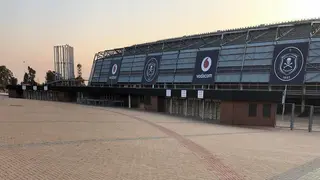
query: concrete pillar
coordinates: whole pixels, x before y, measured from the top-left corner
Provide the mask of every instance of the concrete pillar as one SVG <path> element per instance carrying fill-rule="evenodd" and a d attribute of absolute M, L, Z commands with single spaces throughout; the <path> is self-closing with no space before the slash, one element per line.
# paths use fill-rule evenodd
<path fill-rule="evenodd" d="M 129 93 L 128 98 L 128 107 L 131 108 L 131 95 Z"/>

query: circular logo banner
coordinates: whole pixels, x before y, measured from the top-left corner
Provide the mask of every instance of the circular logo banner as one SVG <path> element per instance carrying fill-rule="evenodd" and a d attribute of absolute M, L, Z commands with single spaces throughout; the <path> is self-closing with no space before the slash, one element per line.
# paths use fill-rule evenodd
<path fill-rule="evenodd" d="M 282 50 L 276 57 L 274 64 L 274 72 L 277 78 L 282 81 L 290 81 L 294 79 L 299 75 L 302 70 L 304 63 L 304 58 L 303 54 L 300 49 L 299 49 L 295 47 L 287 47 Z"/>
<path fill-rule="evenodd" d="M 152 58 L 148 60 L 145 67 L 144 72 L 144 78 L 146 82 L 152 82 L 154 80 L 158 73 L 158 60 L 156 58 Z"/>
<path fill-rule="evenodd" d="M 117 68 L 118 70 L 117 64 L 114 64 L 112 68 L 112 75 L 115 75 L 117 71 Z"/>

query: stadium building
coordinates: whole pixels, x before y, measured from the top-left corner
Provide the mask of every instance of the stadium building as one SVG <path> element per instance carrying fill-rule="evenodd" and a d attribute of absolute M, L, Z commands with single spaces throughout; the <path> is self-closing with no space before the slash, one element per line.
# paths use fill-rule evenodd
<path fill-rule="evenodd" d="M 120 48 L 102 51 L 95 54 L 89 81 L 89 85 L 94 86 L 165 88 L 174 88 L 229 90 L 284 91 L 286 89 L 286 102 L 293 102 L 299 104 L 317 104 L 319 99 L 320 91 L 320 19 L 306 20 L 267 25 L 263 24 L 258 26 L 227 30 L 163 40 Z"/>
<path fill-rule="evenodd" d="M 313 114 L 313 105 L 319 105 L 320 85 L 320 19 L 306 20 L 228 30 L 169 39 L 98 52 L 95 54 L 89 79 L 88 86 L 79 86 L 75 83 L 57 82 L 43 86 L 9 86 L 9 96 L 13 97 L 44 100 L 78 102 L 76 103 L 106 106 L 120 106 L 196 118 L 203 120 L 236 125 L 253 125 L 276 126 L 276 112 L 285 113 L 285 109 L 305 115 Z M 283 108 L 286 106 L 278 106 L 285 101 L 287 103 L 294 103 L 291 108 Z"/>

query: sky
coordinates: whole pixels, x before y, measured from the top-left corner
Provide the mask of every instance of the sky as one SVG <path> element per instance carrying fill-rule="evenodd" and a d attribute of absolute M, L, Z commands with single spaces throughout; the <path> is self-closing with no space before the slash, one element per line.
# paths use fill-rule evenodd
<path fill-rule="evenodd" d="M 83 78 L 88 79 L 91 69 L 94 54 L 102 50 L 111 49 L 167 38 L 210 32 L 220 30 L 287 21 L 320 17 L 320 0 L 314 0 L 0 0 L 0 65 L 6 65 L 21 82 L 28 65 L 37 71 L 36 78 L 39 82 L 44 82 L 46 71 L 54 69 L 53 62 L 53 46 L 58 45 L 68 44 L 74 47 L 75 66 L 80 62 L 83 67 Z"/>

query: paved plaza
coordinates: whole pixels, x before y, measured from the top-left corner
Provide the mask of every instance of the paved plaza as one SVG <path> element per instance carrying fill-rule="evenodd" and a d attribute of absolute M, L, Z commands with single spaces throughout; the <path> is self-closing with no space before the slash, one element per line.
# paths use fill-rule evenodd
<path fill-rule="evenodd" d="M 235 127 L 201 123 L 181 118 L 125 109 L 94 107 L 67 103 L 51 102 L 17 99 L 10 99 L 0 95 L 0 180 L 44 180 L 48 179 L 89 180 L 103 179 L 110 180 L 191 180 L 199 179 L 246 180 L 299 180 L 320 179 L 320 132 L 309 133 L 303 130 L 297 131 L 291 131 L 286 128 L 255 128 Z"/>

